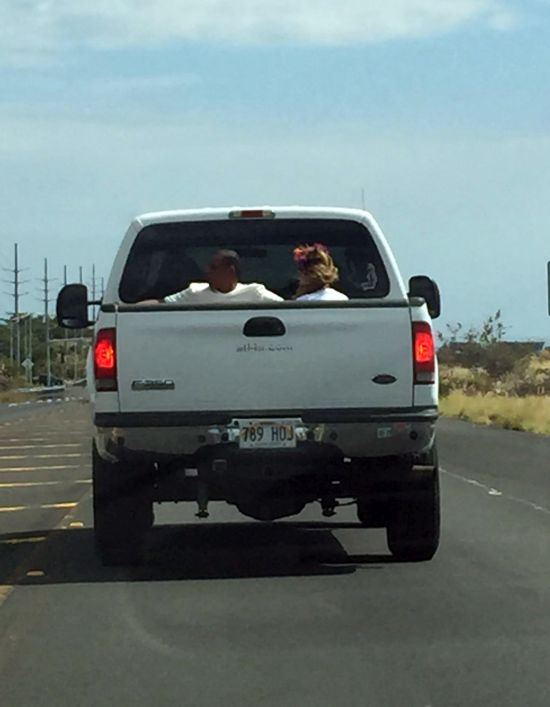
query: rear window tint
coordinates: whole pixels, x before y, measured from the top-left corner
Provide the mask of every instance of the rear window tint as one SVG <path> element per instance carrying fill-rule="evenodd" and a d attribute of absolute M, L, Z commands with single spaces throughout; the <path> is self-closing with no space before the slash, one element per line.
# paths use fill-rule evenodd
<path fill-rule="evenodd" d="M 147 226 L 137 235 L 124 269 L 119 292 L 121 302 L 134 303 L 148 299 L 160 299 L 185 289 L 192 282 L 202 282 L 207 265 L 213 255 L 220 249 L 236 250 L 241 259 L 241 283 L 259 282 L 288 301 L 293 298 L 297 285 L 297 271 L 293 258 L 293 248 L 303 244 L 323 243 L 328 247 L 339 270 L 340 278 L 334 287 L 354 299 L 377 298 L 388 296 L 389 278 L 373 239 L 366 227 L 354 221 L 322 219 L 275 219 L 267 220 L 206 221 L 167 223 Z"/>

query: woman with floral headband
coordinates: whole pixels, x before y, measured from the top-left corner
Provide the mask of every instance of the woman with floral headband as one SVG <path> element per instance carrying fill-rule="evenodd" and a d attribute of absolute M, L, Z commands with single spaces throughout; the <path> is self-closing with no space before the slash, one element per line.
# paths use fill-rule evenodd
<path fill-rule="evenodd" d="M 346 295 L 338 291 L 331 286 L 338 281 L 338 270 L 327 247 L 319 243 L 301 246 L 294 249 L 294 260 L 299 272 L 299 283 L 295 298 L 300 301 L 340 301 L 349 299 Z"/>

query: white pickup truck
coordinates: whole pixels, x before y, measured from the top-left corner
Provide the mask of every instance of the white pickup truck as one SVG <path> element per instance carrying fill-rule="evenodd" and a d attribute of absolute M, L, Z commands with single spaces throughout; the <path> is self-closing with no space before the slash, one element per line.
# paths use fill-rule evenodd
<path fill-rule="evenodd" d="M 439 545 L 440 507 L 435 431 L 438 414 L 437 362 L 431 321 L 441 313 L 436 283 L 422 275 L 411 279 L 407 291 L 390 248 L 374 218 L 364 210 L 287 207 L 283 208 L 186 210 L 147 214 L 134 219 L 117 254 L 96 321 L 89 384 L 94 425 L 93 454 L 94 523 L 97 548 L 104 564 L 138 563 L 154 518 L 153 503 L 175 501 L 197 502 L 199 518 L 208 518 L 208 501 L 226 501 L 250 517 L 265 522 L 299 514 L 307 504 L 317 501 L 324 516 L 333 516 L 342 500 L 356 502 L 359 522 L 365 527 L 386 527 L 389 550 L 402 560 L 431 560 Z M 170 304 L 163 299 L 202 279 L 208 259 L 221 248 L 234 250 L 240 258 L 243 282 L 259 282 L 283 299 L 279 302 L 224 304 Z M 341 274 L 337 287 L 350 298 L 346 301 L 301 301 L 294 299 L 296 270 L 292 255 L 295 246 L 320 242 L 328 247 Z M 88 327 L 88 293 L 84 285 L 67 285 L 59 294 L 57 308 L 58 323 L 69 328 Z"/>

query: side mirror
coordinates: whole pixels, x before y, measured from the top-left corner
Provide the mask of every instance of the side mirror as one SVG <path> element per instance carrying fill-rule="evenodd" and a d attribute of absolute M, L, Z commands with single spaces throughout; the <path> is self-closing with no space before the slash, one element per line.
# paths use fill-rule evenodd
<path fill-rule="evenodd" d="M 88 317 L 88 304 L 89 306 L 87 286 L 80 284 L 71 284 L 63 287 L 59 293 L 56 306 L 56 313 L 58 324 L 62 327 L 70 329 L 82 329 L 88 327 L 90 323 Z"/>
<path fill-rule="evenodd" d="M 425 300 L 431 318 L 436 319 L 441 315 L 441 301 L 439 288 L 433 280 L 426 276 L 414 276 L 409 281 L 409 297 L 419 297 Z"/>

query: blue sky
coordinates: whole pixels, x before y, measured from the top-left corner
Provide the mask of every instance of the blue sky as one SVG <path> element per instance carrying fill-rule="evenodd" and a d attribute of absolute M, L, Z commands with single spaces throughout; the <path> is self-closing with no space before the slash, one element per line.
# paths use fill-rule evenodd
<path fill-rule="evenodd" d="M 549 336 L 550 322 L 546 316 L 545 265 L 550 256 L 550 3 L 545 0 L 361 0 L 265 0 L 262 4 L 248 0 L 189 0 L 185 2 L 126 0 L 25 0 L 0 0 L 0 255 L 4 268 L 11 265 L 12 242 L 19 241 L 29 295 L 22 300 L 22 309 L 39 308 L 37 289 L 42 257 L 48 255 L 52 273 L 60 279 L 65 263 L 73 280 L 82 264 L 89 279 L 93 261 L 99 274 L 106 275 L 128 221 L 138 212 L 179 207 L 265 203 L 360 206 L 363 188 L 367 205 L 382 225 L 407 276 L 425 271 L 438 279 L 445 299 L 443 320 L 477 324 L 500 307 L 512 337 Z M 0 311 L 9 310 L 9 298 L 0 296 Z"/>

